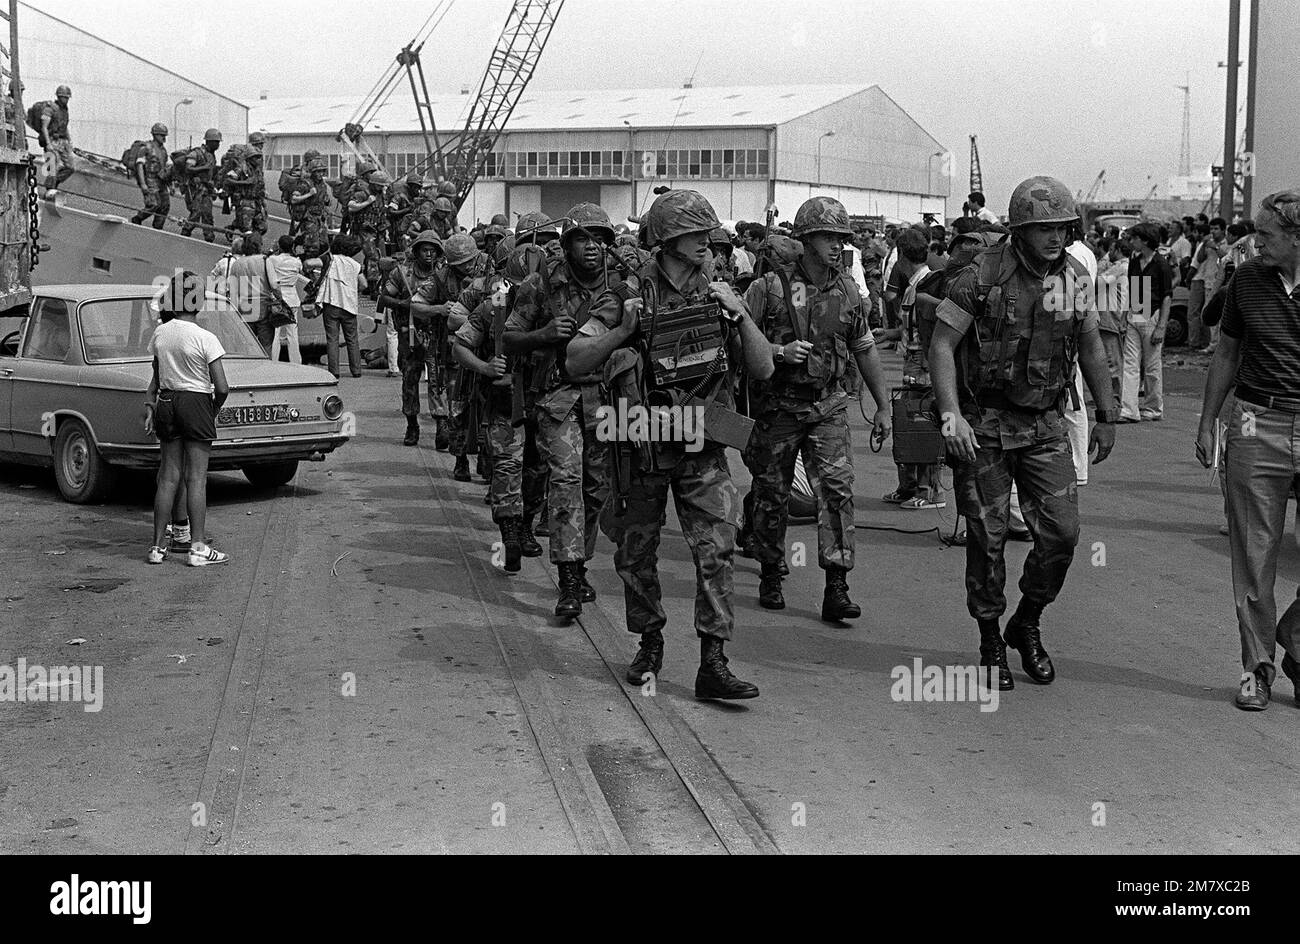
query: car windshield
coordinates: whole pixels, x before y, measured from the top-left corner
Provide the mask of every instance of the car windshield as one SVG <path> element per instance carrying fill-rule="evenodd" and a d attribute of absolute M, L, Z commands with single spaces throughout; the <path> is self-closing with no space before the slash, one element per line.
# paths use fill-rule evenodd
<path fill-rule="evenodd" d="M 146 361 L 151 359 L 148 349 L 148 342 L 159 322 L 156 301 L 151 298 L 124 298 L 89 302 L 82 305 L 78 314 L 87 363 Z M 210 301 L 197 317 L 197 324 L 216 335 L 229 358 L 266 358 L 266 354 L 250 329 L 234 309 Z"/>

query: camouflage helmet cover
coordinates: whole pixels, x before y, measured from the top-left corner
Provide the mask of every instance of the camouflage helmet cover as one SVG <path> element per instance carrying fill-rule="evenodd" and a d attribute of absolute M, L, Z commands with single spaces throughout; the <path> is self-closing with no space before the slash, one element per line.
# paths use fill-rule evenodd
<path fill-rule="evenodd" d="M 829 197 L 812 197 L 802 204 L 796 214 L 793 226 L 793 234 L 796 239 L 812 233 L 823 232 L 852 237 L 853 233 L 846 209 L 840 201 Z"/>
<path fill-rule="evenodd" d="M 266 139 L 264 134 L 258 130 L 248 136 L 248 144 L 255 147 L 259 147 L 264 145 Z"/>
<path fill-rule="evenodd" d="M 548 215 L 539 211 L 524 214 L 520 217 L 516 229 L 517 238 L 521 242 L 525 240 L 536 242 L 540 244 L 559 237 L 558 227 L 551 220 Z"/>
<path fill-rule="evenodd" d="M 455 209 L 454 205 L 450 199 L 445 196 L 439 196 L 433 202 L 433 211 L 443 213 L 454 213 Z"/>
<path fill-rule="evenodd" d="M 222 139 L 222 135 L 219 129 L 214 128 L 210 128 L 205 131 L 204 138 L 205 142 L 220 142 Z"/>
<path fill-rule="evenodd" d="M 166 137 L 169 133 L 169 128 L 163 123 L 159 122 L 153 124 L 151 128 L 151 134 L 160 134 Z"/>
<path fill-rule="evenodd" d="M 450 236 L 444 244 L 444 251 L 448 264 L 455 266 L 462 265 L 474 259 L 479 250 L 472 236 L 466 233 L 457 233 Z"/>
<path fill-rule="evenodd" d="M 71 97 L 72 91 L 68 85 L 64 84 L 65 85 L 59 85 L 56 90 L 56 97 Z"/>
<path fill-rule="evenodd" d="M 584 230 L 603 236 L 606 242 L 612 242 L 615 234 L 611 221 L 606 211 L 597 204 L 586 202 L 574 206 L 567 212 L 562 231 L 562 238 L 567 238 L 570 234 Z"/>
<path fill-rule="evenodd" d="M 442 241 L 433 230 L 424 230 L 415 237 L 411 244 L 412 251 L 422 245 L 431 245 L 435 247 L 439 253 L 443 253 L 444 249 Z"/>
<path fill-rule="evenodd" d="M 732 242 L 725 229 L 721 227 L 718 227 L 709 232 L 709 245 L 716 245 L 733 246 Z"/>
<path fill-rule="evenodd" d="M 645 241 L 649 248 L 661 245 L 677 237 L 693 233 L 708 232 L 720 226 L 720 222 L 708 200 L 696 191 L 672 189 L 657 197 L 644 218 Z"/>
<path fill-rule="evenodd" d="M 1079 218 L 1073 197 L 1066 185 L 1056 178 L 1044 176 L 1035 176 L 1024 181 L 1015 188 L 1010 201 L 1008 217 L 1008 224 L 1012 229 L 1026 224 L 1072 222 Z"/>

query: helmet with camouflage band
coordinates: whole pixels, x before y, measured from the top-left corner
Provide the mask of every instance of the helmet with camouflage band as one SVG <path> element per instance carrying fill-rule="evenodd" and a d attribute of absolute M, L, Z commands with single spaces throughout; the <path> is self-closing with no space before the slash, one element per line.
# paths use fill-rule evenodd
<path fill-rule="evenodd" d="M 590 202 L 577 204 L 566 213 L 566 220 L 563 224 L 561 239 L 566 240 L 572 234 L 585 230 L 600 237 L 607 243 L 612 243 L 615 235 L 612 224 L 606 211 L 598 205 Z"/>
<path fill-rule="evenodd" d="M 1044 176 L 1034 176 L 1020 183 L 1012 193 L 1009 207 L 1008 226 L 1013 229 L 1024 225 L 1074 222 L 1079 218 L 1074 199 L 1066 185 L 1056 178 Z"/>
<path fill-rule="evenodd" d="M 814 197 L 805 201 L 796 213 L 793 226 L 793 235 L 796 240 L 809 234 L 823 232 L 851 238 L 853 234 L 846 209 L 840 201 L 829 197 Z"/>
<path fill-rule="evenodd" d="M 645 216 L 642 228 L 645 232 L 645 244 L 651 248 L 662 245 L 677 237 L 693 233 L 710 232 L 721 224 L 708 200 L 696 191 L 673 189 L 657 197 Z"/>
<path fill-rule="evenodd" d="M 479 254 L 479 250 L 473 238 L 468 233 L 456 233 L 449 237 L 444 244 L 444 251 L 447 262 L 453 266 L 459 266 L 471 261 Z"/>
<path fill-rule="evenodd" d="M 547 214 L 537 211 L 521 215 L 516 228 L 517 242 L 521 244 L 528 242 L 534 242 L 540 245 L 559 238 L 558 228 Z"/>

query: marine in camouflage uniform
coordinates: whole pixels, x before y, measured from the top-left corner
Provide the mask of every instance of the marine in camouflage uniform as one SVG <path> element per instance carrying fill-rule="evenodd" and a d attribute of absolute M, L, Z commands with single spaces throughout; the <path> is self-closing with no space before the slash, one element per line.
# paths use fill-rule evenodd
<path fill-rule="evenodd" d="M 136 166 L 130 169 L 140 186 L 144 201 L 144 208 L 131 218 L 131 222 L 141 225 L 152 216 L 152 227 L 159 230 L 163 229 L 170 210 L 169 180 L 170 176 L 170 157 L 164 143 L 168 133 L 167 125 L 156 123 L 151 127 L 151 140 L 136 160 Z"/>
<path fill-rule="evenodd" d="M 301 215 L 297 232 L 301 235 L 305 244 L 329 245 L 328 214 L 330 202 L 330 190 L 325 179 L 327 168 L 325 161 L 318 157 L 305 166 L 306 175 L 296 186 L 290 199 L 291 206 L 300 208 Z"/>
<path fill-rule="evenodd" d="M 1041 641 L 1040 616 L 1061 590 L 1077 544 L 1079 528 L 1075 466 L 1061 411 L 1072 389 L 1077 358 L 1098 409 L 1091 445 L 1101 462 L 1113 447 L 1116 410 L 1095 307 L 1062 303 L 1061 279 L 1072 269 L 1077 278 L 1087 272 L 1064 252 L 1068 229 L 1078 217 L 1067 187 L 1054 178 L 1033 177 L 1016 187 L 1010 205 L 1011 240 L 981 252 L 970 266 L 953 277 L 936 311 L 937 322 L 930 349 L 930 365 L 954 473 L 959 510 L 968 520 L 966 573 L 967 607 L 981 629 L 980 665 L 997 666 L 1001 689 L 1014 687 L 1006 661 L 1007 644 L 1018 650 L 1031 681 L 1048 685 L 1056 674 Z M 1020 579 L 1021 599 L 1002 636 L 998 624 L 1006 607 L 1004 550 L 1013 482 L 1034 543 Z"/>
<path fill-rule="evenodd" d="M 346 199 L 353 233 L 361 239 L 363 254 L 363 271 L 370 285 L 377 286 L 379 278 L 379 260 L 387 241 L 387 211 L 389 178 L 383 170 L 374 170 L 356 182 Z"/>
<path fill-rule="evenodd" d="M 445 196 L 438 196 L 432 201 L 428 220 L 430 228 L 445 242 L 456 232 L 455 206 L 451 199 Z"/>
<path fill-rule="evenodd" d="M 216 154 L 222 140 L 219 129 L 211 128 L 205 132 L 205 144 L 191 150 L 185 160 L 186 173 L 183 186 L 188 216 L 181 228 L 181 235 L 190 236 L 197 225 L 202 227 L 205 241 L 214 243 L 213 214 L 213 203 L 218 166 Z"/>
<path fill-rule="evenodd" d="M 447 337 L 454 333 L 467 319 L 472 305 L 482 296 L 490 270 L 489 258 L 479 250 L 467 234 L 455 234 L 444 243 L 445 263 L 435 275 Z M 480 429 L 470 429 L 470 402 L 475 384 L 475 375 L 451 364 L 450 346 L 444 341 L 435 346 L 433 355 L 442 389 L 440 395 L 447 407 L 448 429 L 448 450 L 456 459 L 453 474 L 454 480 L 466 482 L 471 480 L 468 458 L 471 440 L 478 447 Z M 432 400 L 434 386 L 431 371 L 430 394 Z"/>
<path fill-rule="evenodd" d="M 506 321 L 514 294 L 508 287 L 511 281 L 516 285 L 524 278 L 524 266 L 506 263 L 507 279 L 493 285 L 494 292 L 474 306 L 466 323 L 456 331 L 453 352 L 459 364 L 480 374 L 480 390 L 486 415 L 486 442 L 491 458 L 489 497 L 494 521 L 498 523 L 505 554 L 504 570 L 511 573 L 519 571 L 521 556 L 540 557 L 542 550 L 524 523 L 535 515 L 540 502 L 538 483 L 524 475 L 525 452 L 535 433 L 535 423 L 527 423 L 524 417 L 513 417 L 515 384 L 523 384 L 518 358 L 507 358 L 502 344 Z"/>
<path fill-rule="evenodd" d="M 405 261 L 393 266 L 384 280 L 379 301 L 393 314 L 399 342 L 398 364 L 402 375 L 402 411 L 408 421 L 403 445 L 416 446 L 419 440 L 420 375 L 427 369 L 429 377 L 428 395 L 430 412 L 438 425 L 440 448 L 446 449 L 446 435 L 442 427 L 447 415 L 445 387 L 438 383 L 439 363 L 434 354 L 440 340 L 445 343 L 445 313 L 439 315 L 435 307 L 443 302 L 437 277 L 438 266 L 443 253 L 442 244 L 433 233 L 419 235 L 410 248 Z"/>
<path fill-rule="evenodd" d="M 609 494 L 606 444 L 595 436 L 601 404 L 599 373 L 568 374 L 564 362 L 568 341 L 586 321 L 596 298 L 622 280 L 609 270 L 603 247 L 613 242 L 613 229 L 605 210 L 589 202 L 570 209 L 563 231 L 564 259 L 543 259 L 537 243 L 549 244 L 553 223 L 538 214 L 520 220 L 520 238 L 531 238 L 535 270 L 519 287 L 507 326 L 506 343 L 509 351 L 532 356 L 530 385 L 536 400 L 538 454 L 548 467 L 547 499 L 550 559 L 559 569 L 560 585 L 555 615 L 567 620 L 581 614 L 582 604 L 597 597 L 586 576 L 586 563 L 594 555 L 599 516 Z"/>
<path fill-rule="evenodd" d="M 619 442 L 614 450 L 618 494 L 608 506 L 602 525 L 617 545 L 614 565 L 623 582 L 627 629 L 640 635 L 640 648 L 625 677 L 635 685 L 661 670 L 666 619 L 658 568 L 658 550 L 670 492 L 696 567 L 695 630 L 700 639 L 701 661 L 695 684 L 696 698 L 740 699 L 758 696 L 758 687 L 737 678 L 728 667 L 723 645 L 733 632 L 732 573 L 736 520 L 736 496 L 723 446 L 705 441 L 699 451 L 688 452 L 683 442 L 660 443 L 634 449 L 627 469 L 628 444 Z M 729 355 L 727 371 L 712 378 L 708 394 L 720 408 L 732 408 L 736 372 L 742 357 L 747 371 L 760 380 L 772 375 L 771 346 L 750 319 L 743 302 L 723 283 L 709 283 L 703 271 L 709 256 L 707 234 L 720 224 L 707 199 L 692 190 L 671 190 L 657 198 L 645 217 L 646 241 L 656 255 L 620 288 L 602 295 L 568 350 L 567 368 L 577 374 L 605 364 L 615 405 L 643 402 L 645 361 L 636 346 L 643 293 L 652 285 L 659 310 L 716 299 Z"/>
<path fill-rule="evenodd" d="M 265 139 L 261 132 L 253 132 L 241 158 L 230 162 L 234 165 L 226 173 L 224 186 L 231 199 L 233 214 L 232 229 L 240 233 L 255 232 L 262 235 L 267 232 L 265 202 L 265 181 L 262 163 L 262 149 Z M 227 160 L 231 160 L 229 151 Z M 238 147 L 233 145 L 231 151 Z"/>
<path fill-rule="evenodd" d="M 795 218 L 795 236 L 804 243 L 803 255 L 788 274 L 779 267 L 753 280 L 745 296 L 750 311 L 772 345 L 776 368 L 772 380 L 760 387 L 747 464 L 754 474 L 754 549 L 762 568 L 759 602 L 768 609 L 784 609 L 779 565 L 784 556 L 789 497 L 798 455 L 803 452 L 810 480 L 818 482 L 818 561 L 826 576 L 821 618 L 830 621 L 858 618 L 861 609 L 848 596 L 847 573 L 854 565 L 854 528 L 852 447 L 847 414 L 850 397 L 844 384 L 850 358 L 856 359 L 877 406 L 874 435 L 879 441 L 888 435 L 891 420 L 886 387 L 863 301 L 851 276 L 840 267 L 842 240 L 852 236 L 847 213 L 837 199 L 816 196 L 802 204 Z"/>

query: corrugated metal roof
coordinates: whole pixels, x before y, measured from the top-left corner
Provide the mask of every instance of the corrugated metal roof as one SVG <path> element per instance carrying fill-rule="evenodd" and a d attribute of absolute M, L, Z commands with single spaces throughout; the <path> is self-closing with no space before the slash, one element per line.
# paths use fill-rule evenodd
<path fill-rule="evenodd" d="M 869 89 L 871 85 L 732 86 L 683 88 L 527 91 L 510 119 L 511 131 L 623 129 L 625 122 L 635 128 L 772 127 Z M 356 101 L 317 97 L 269 99 L 249 102 L 249 128 L 273 134 L 336 133 L 359 107 Z M 400 89 L 377 112 L 368 129 L 400 133 L 419 132 L 419 122 L 412 99 Z M 432 109 L 439 131 L 460 130 L 466 118 L 472 95 L 442 94 L 431 96 Z"/>

